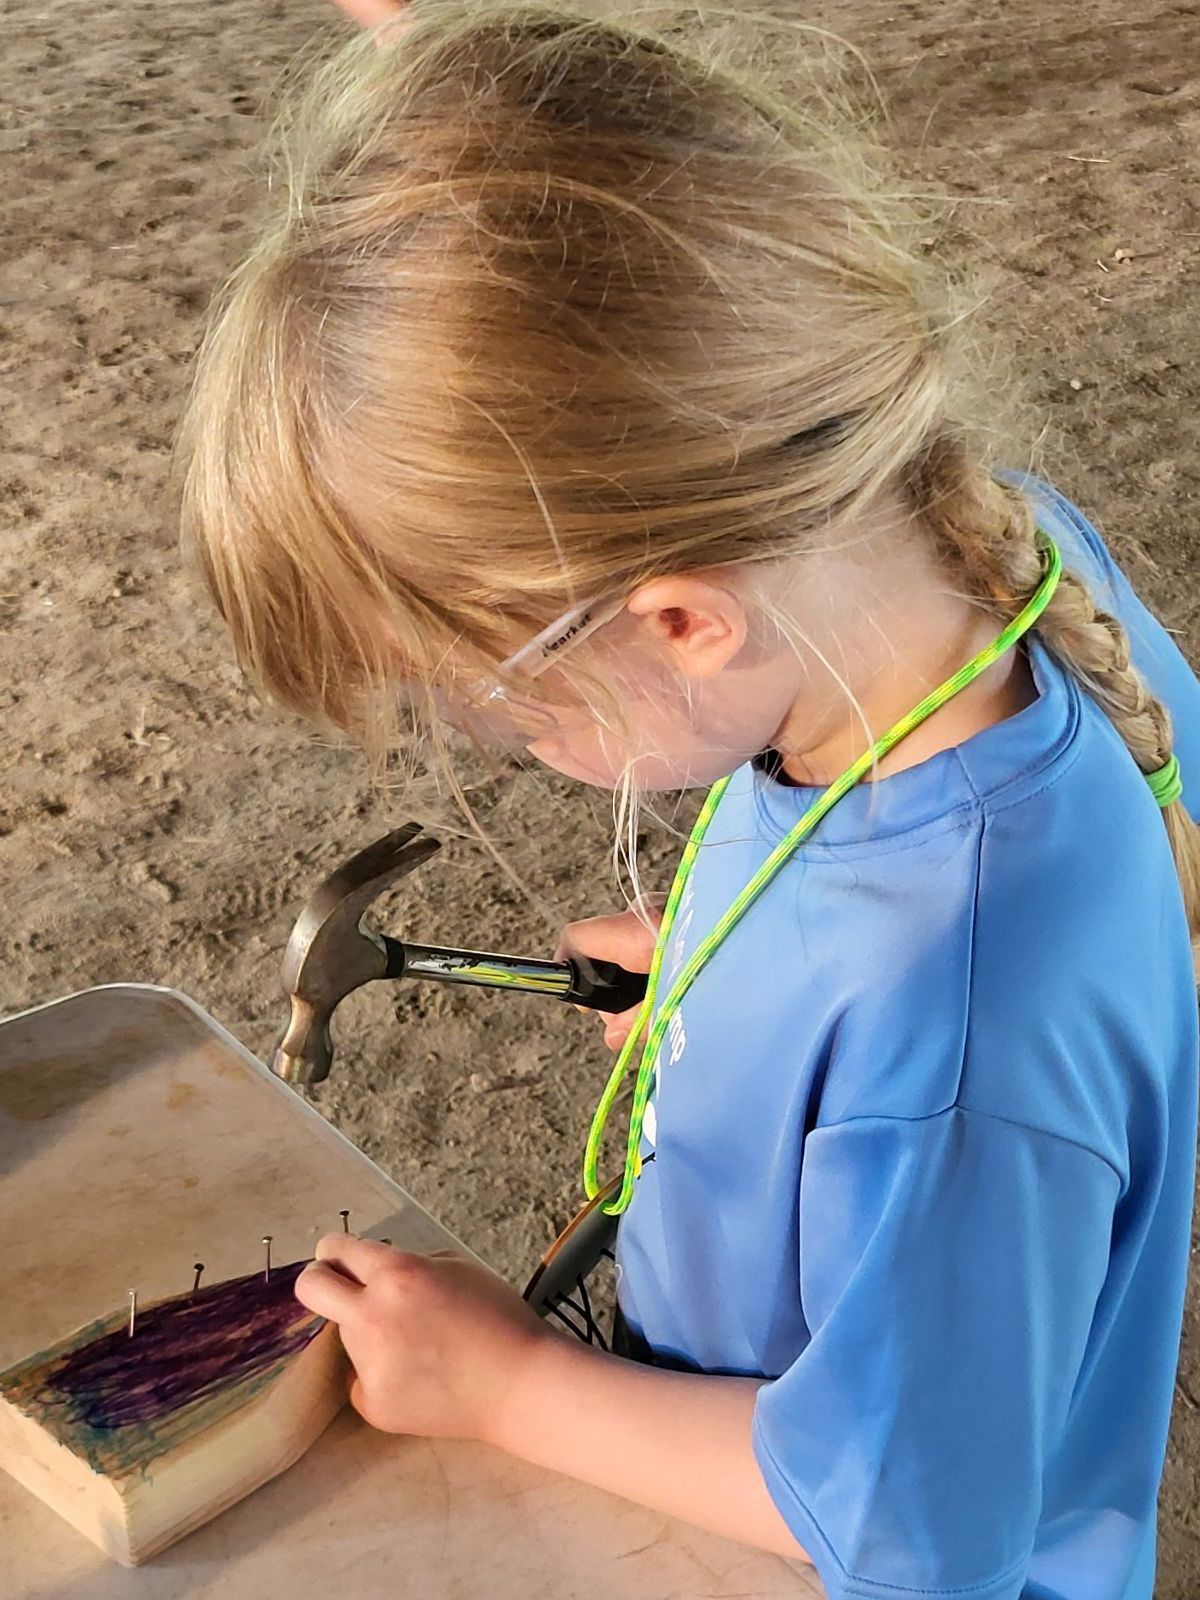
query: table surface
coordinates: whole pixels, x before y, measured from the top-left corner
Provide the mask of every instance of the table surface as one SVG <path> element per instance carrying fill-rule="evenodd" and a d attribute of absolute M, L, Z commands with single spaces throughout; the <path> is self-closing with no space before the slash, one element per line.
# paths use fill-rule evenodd
<path fill-rule="evenodd" d="M 134 984 L 92 989 L 0 1024 L 0 1282 L 17 1290 L 0 1297 L 0 1370 L 125 1302 L 132 1287 L 144 1302 L 190 1286 L 193 1262 L 204 1261 L 208 1281 L 242 1274 L 262 1259 L 261 1236 L 272 1233 L 277 1263 L 300 1258 L 348 1206 L 354 1231 L 389 1237 L 405 1249 L 432 1249 L 460 1243 L 190 1000 L 177 992 Z M 477 1445 L 390 1437 L 368 1429 L 346 1408 L 300 1463 L 146 1566 L 132 1572 L 117 1566 L 11 1479 L 0 1473 L 0 1588 L 5 1600 L 216 1600 L 343 1595 L 349 1600 L 541 1600 L 764 1600 L 824 1593 L 811 1571 L 759 1554 Z"/>

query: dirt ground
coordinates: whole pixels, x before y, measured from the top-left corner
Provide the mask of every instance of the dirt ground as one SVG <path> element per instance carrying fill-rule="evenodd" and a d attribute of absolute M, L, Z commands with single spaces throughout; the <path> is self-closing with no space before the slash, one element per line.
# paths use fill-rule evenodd
<path fill-rule="evenodd" d="M 0 279 L 0 739 L 0 1011 L 8 1014 L 90 984 L 143 979 L 185 989 L 254 1049 L 265 1052 L 281 1019 L 278 956 L 305 890 L 341 857 L 407 816 L 403 798 L 371 794 L 356 755 L 314 740 L 243 687 L 214 618 L 178 561 L 168 450 L 206 298 L 249 237 L 261 105 L 282 65 L 329 20 L 317 0 L 102 0 L 81 12 L 73 0 L 6 0 L 0 56 L 0 213 L 5 271 Z M 1122 0 L 849 0 L 806 7 L 775 0 L 864 46 L 892 105 L 895 138 L 918 170 L 967 198 L 943 236 L 952 259 L 985 259 L 995 318 L 1011 328 L 1019 366 L 1031 374 L 1029 434 L 1045 430 L 1047 468 L 1100 523 L 1137 584 L 1200 662 L 1197 261 L 1200 257 L 1200 5 L 1143 0 L 1134 16 Z M 576 1016 L 540 1001 L 377 987 L 341 1008 L 338 1070 L 316 1099 L 322 1111 L 486 1257 L 518 1279 L 577 1201 L 577 1157 L 606 1061 L 595 1032 Z M 423 939 L 546 953 L 560 920 L 611 906 L 607 801 L 556 779 L 480 785 L 476 797 L 544 904 L 531 907 L 475 845 L 457 840 L 385 908 L 392 926 Z M 1200 1598 L 1200 1298 L 1192 1297 L 1162 1511 L 1161 1600 Z M 648 879 L 665 877 L 674 847 L 665 833 L 647 838 Z"/>

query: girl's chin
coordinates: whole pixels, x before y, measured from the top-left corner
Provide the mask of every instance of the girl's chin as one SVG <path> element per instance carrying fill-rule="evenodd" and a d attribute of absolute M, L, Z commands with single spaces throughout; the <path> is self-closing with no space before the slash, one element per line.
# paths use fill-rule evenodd
<path fill-rule="evenodd" d="M 563 775 L 591 786 L 614 790 L 619 778 L 600 765 L 594 766 L 568 752 L 557 739 L 535 740 L 527 746 L 528 753 L 545 766 Z"/>
<path fill-rule="evenodd" d="M 725 759 L 709 754 L 706 758 L 675 762 L 645 757 L 637 759 L 634 776 L 638 792 L 676 791 L 708 786 L 749 759 L 739 754 Z M 599 761 L 594 764 L 571 752 L 557 739 L 533 741 L 527 748 L 529 753 L 544 765 L 563 775 L 591 786 L 612 790 L 618 786 L 623 774 Z"/>

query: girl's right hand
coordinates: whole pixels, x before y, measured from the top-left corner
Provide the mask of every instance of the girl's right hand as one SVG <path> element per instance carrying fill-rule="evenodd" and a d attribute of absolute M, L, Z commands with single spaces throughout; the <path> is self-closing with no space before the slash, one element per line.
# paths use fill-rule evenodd
<path fill-rule="evenodd" d="M 392 21 L 405 10 L 407 0 L 336 0 L 337 6 L 362 27 L 371 28 Z"/>
<path fill-rule="evenodd" d="M 649 972 L 655 944 L 655 932 L 630 910 L 620 913 L 587 919 L 568 925 L 563 931 L 555 959 L 562 960 L 577 956 L 615 962 L 630 972 Z M 604 1022 L 604 1043 L 613 1051 L 619 1050 L 625 1042 L 639 1015 L 640 1005 L 619 1013 L 594 1012 Z M 647 903 L 646 909 L 656 928 L 661 918 L 664 900 L 656 899 Z"/>

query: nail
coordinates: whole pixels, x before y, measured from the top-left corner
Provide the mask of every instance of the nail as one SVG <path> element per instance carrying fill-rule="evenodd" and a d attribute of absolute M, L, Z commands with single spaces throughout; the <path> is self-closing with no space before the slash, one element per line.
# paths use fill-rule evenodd
<path fill-rule="evenodd" d="M 265 1248 L 265 1260 L 264 1281 L 269 1283 L 271 1272 L 271 1248 L 273 1236 L 268 1235 L 262 1237 L 262 1242 Z"/>
<path fill-rule="evenodd" d="M 130 1304 L 128 1328 L 128 1334 L 131 1338 L 134 1334 L 137 1311 L 137 1290 L 130 1290 L 128 1295 Z"/>
<path fill-rule="evenodd" d="M 204 1268 L 204 1263 L 196 1262 L 193 1268 L 195 1274 L 193 1288 L 193 1293 L 199 1289 L 202 1275 Z"/>
<path fill-rule="evenodd" d="M 348 1235 L 350 1231 L 349 1224 L 350 1213 L 349 1209 L 344 1209 L 339 1212 L 341 1217 L 343 1226 L 343 1232 Z"/>

